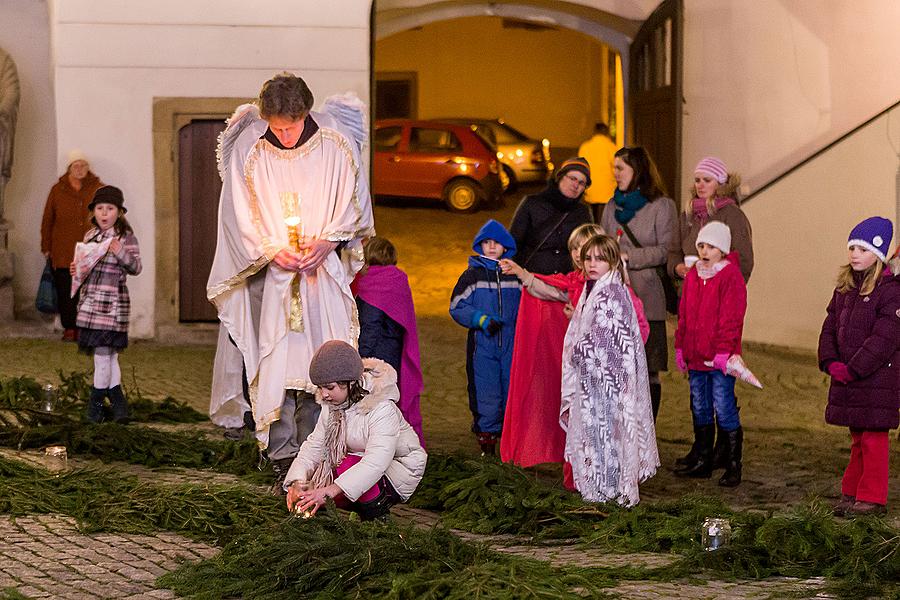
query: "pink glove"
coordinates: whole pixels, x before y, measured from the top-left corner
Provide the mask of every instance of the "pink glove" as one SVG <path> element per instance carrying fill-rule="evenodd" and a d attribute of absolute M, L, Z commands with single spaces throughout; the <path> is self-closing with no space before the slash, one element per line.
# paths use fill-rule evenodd
<path fill-rule="evenodd" d="M 676 364 L 679 370 L 683 372 L 687 372 L 688 368 L 681 349 L 676 349 L 675 354 Z"/>
<path fill-rule="evenodd" d="M 729 354 L 716 354 L 713 360 L 713 367 L 717 370 L 721 371 L 723 374 L 727 374 L 727 362 L 730 356 Z"/>
<path fill-rule="evenodd" d="M 828 368 L 829 374 L 836 380 L 841 383 L 846 384 L 852 380 L 852 377 L 846 364 L 841 362 L 832 362 Z"/>

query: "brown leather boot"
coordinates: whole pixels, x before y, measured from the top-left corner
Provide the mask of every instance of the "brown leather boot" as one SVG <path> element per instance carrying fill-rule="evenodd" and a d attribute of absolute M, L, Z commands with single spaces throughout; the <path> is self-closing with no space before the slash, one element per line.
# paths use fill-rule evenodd
<path fill-rule="evenodd" d="M 884 515 L 886 512 L 886 507 L 885 505 L 857 500 L 847 511 L 847 516 Z"/>
<path fill-rule="evenodd" d="M 835 516 L 842 517 L 847 516 L 849 510 L 855 502 L 855 497 L 850 495 L 842 494 L 841 499 L 833 508 L 833 513 Z"/>

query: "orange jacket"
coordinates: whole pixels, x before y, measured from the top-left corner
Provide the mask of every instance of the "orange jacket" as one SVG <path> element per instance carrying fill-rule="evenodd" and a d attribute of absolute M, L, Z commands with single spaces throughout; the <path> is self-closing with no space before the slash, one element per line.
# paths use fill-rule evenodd
<path fill-rule="evenodd" d="M 59 180 L 51 189 L 45 207 L 41 227 L 41 253 L 50 253 L 52 268 L 68 268 L 73 259 L 75 243 L 83 241 L 85 233 L 91 228 L 88 207 L 96 190 L 104 184 L 91 172 L 89 172 L 82 182 L 81 190 L 77 191 L 70 185 L 67 174 L 62 175 Z"/>

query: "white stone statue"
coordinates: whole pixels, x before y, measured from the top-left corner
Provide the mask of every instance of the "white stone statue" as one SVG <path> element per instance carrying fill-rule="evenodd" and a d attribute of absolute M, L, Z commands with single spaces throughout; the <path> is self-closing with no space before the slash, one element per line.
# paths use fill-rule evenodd
<path fill-rule="evenodd" d="M 15 131 L 20 97 L 20 89 L 16 66 L 11 56 L 0 47 L 0 223 L 4 222 L 4 190 L 10 178 L 13 159 Z"/>

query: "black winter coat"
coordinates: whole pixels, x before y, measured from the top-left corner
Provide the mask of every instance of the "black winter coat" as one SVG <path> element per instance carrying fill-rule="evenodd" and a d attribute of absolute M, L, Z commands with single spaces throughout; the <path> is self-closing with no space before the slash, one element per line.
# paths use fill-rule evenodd
<path fill-rule="evenodd" d="M 389 317 L 385 312 L 357 297 L 356 299 L 360 328 L 358 347 L 360 355 L 365 358 L 378 358 L 392 366 L 399 376 L 403 350 L 403 343 L 405 331 L 401 325 Z"/>
<path fill-rule="evenodd" d="M 857 288 L 843 293 L 835 292 L 829 305 L 819 341 L 818 357 L 820 369 L 827 373 L 830 364 L 837 361 L 847 365 L 853 378 L 847 385 L 832 379 L 826 411 L 826 423 L 864 430 L 885 430 L 898 427 L 900 403 L 900 276 L 887 273 L 869 296 L 860 296 Z"/>
<path fill-rule="evenodd" d="M 513 218 L 510 231 L 518 247 L 515 259 L 523 267 L 534 273 L 543 274 L 566 273 L 573 269 L 567 245 L 569 236 L 574 229 L 583 224 L 592 222 L 591 214 L 587 206 L 579 199 L 573 200 L 563 196 L 555 182 L 550 182 L 544 191 L 523 198 Z"/>

